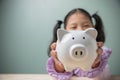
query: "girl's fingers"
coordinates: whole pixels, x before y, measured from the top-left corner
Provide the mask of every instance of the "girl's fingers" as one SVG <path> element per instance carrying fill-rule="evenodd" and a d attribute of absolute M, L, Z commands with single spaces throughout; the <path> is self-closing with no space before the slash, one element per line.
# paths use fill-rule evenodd
<path fill-rule="evenodd" d="M 56 64 L 54 66 L 57 72 L 64 72 L 65 71 L 64 68 L 63 64 L 58 60 L 57 56 L 57 52 L 54 50 L 51 51 L 51 56 L 52 56 L 54 60 L 54 64 Z"/>
<path fill-rule="evenodd" d="M 92 66 L 92 68 L 94 68 L 98 67 L 100 63 L 101 57 L 102 56 L 98 55 Z"/>
<path fill-rule="evenodd" d="M 100 62 L 99 62 L 95 64 L 91 67 L 93 68 L 97 68 L 100 64 Z"/>
<path fill-rule="evenodd" d="M 95 64 L 99 63 L 101 59 L 101 55 L 98 55 L 95 61 Z"/>
<path fill-rule="evenodd" d="M 94 68 L 98 67 L 100 63 L 101 55 L 103 51 L 101 47 L 103 46 L 103 42 L 97 42 L 98 49 L 97 50 L 98 55 L 95 61 L 94 62 L 93 66 L 91 67 Z M 64 70 L 64 67 L 62 63 L 58 60 L 57 56 L 57 52 L 55 51 L 56 47 L 56 43 L 53 43 L 51 46 L 52 52 L 51 50 L 51 54 L 56 64 L 59 65 L 59 66 L 62 70 L 62 67 Z"/>
<path fill-rule="evenodd" d="M 52 55 L 53 59 L 57 57 L 57 52 L 54 50 L 51 51 L 51 57 Z"/>
<path fill-rule="evenodd" d="M 92 66 L 92 68 L 95 68 L 99 66 L 101 59 L 101 54 L 103 53 L 103 49 L 100 47 L 98 47 L 97 51 L 98 55 L 97 53 L 97 58 L 95 60 Z"/>
<path fill-rule="evenodd" d="M 56 43 L 55 42 L 51 44 L 51 49 L 54 50 L 56 49 Z"/>
<path fill-rule="evenodd" d="M 102 47 L 104 43 L 102 42 L 97 42 L 97 46 L 101 48 Z"/>
<path fill-rule="evenodd" d="M 98 48 L 97 51 L 98 55 L 101 55 L 103 53 L 103 49 L 102 48 Z"/>
<path fill-rule="evenodd" d="M 104 52 L 103 51 L 102 47 L 104 43 L 102 42 L 97 42 L 98 49 L 97 50 L 98 55 L 100 55 Z"/>
<path fill-rule="evenodd" d="M 55 63 L 60 66 L 60 68 L 64 69 L 63 65 L 58 59 L 54 59 Z"/>
<path fill-rule="evenodd" d="M 52 49 L 51 54 L 56 64 L 59 64 L 57 65 L 63 66 L 61 62 L 59 61 L 57 57 L 57 53 L 55 49 L 56 49 L 56 43 L 54 43 L 56 42 L 52 43 L 51 48 Z"/>
<path fill-rule="evenodd" d="M 97 50 L 98 55 L 92 66 L 92 68 L 95 68 L 99 66 L 101 59 L 101 55 L 103 52 L 102 45 L 103 47 L 103 42 L 97 42 L 98 49 Z"/>
<path fill-rule="evenodd" d="M 57 55 L 57 53 L 54 49 L 53 51 L 52 49 L 51 54 L 56 64 L 60 65 L 58 66 L 63 66 L 63 64 L 58 60 Z"/>

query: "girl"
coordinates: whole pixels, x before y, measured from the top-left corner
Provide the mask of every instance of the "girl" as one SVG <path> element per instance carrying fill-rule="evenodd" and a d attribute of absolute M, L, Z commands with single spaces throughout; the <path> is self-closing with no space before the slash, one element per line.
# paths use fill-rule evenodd
<path fill-rule="evenodd" d="M 86 10 L 79 8 L 76 9 L 74 9 L 68 13 L 65 17 L 63 22 L 62 21 L 58 21 L 54 28 L 53 37 L 53 39 L 49 47 L 48 56 L 49 54 L 49 57 L 51 52 L 51 56 L 48 60 L 47 69 L 49 74 L 57 78 L 58 79 L 62 80 L 66 80 L 68 79 L 74 74 L 81 77 L 83 76 L 78 74 L 75 74 L 75 71 L 74 71 L 71 73 L 66 72 L 62 63 L 58 60 L 57 55 L 57 53 L 55 49 L 56 47 L 56 43 L 55 43 L 57 40 L 57 29 L 62 28 L 60 27 L 62 23 L 64 23 L 64 29 L 68 30 L 66 31 L 75 30 L 84 30 L 88 28 L 94 28 L 98 31 L 98 35 L 96 39 L 98 47 L 97 51 L 98 55 L 92 66 L 92 69 L 95 71 L 98 67 L 99 69 L 104 60 L 102 62 L 102 54 L 105 50 L 109 51 L 105 54 L 108 54 L 107 59 L 109 55 L 110 55 L 111 51 L 112 50 L 106 49 L 103 48 L 103 44 L 105 41 L 105 39 L 104 26 L 103 26 L 101 18 L 96 14 L 94 14 L 91 16 Z M 107 80 L 107 79 L 109 75 L 107 63 L 103 66 L 105 66 L 105 68 L 102 74 L 106 74 L 105 77 L 103 75 L 99 74 L 98 76 L 95 76 L 95 79 L 100 80 Z M 92 18 L 96 19 L 95 20 L 95 25 L 94 25 L 92 20 L 93 20 Z M 84 76 L 87 77 L 94 77 L 92 76 Z M 79 70 L 80 73 L 83 72 Z M 63 75 L 66 75 L 66 77 L 64 76 L 63 78 Z M 100 73 L 100 71 L 98 72 Z M 96 73 L 95 75 L 97 75 Z"/>

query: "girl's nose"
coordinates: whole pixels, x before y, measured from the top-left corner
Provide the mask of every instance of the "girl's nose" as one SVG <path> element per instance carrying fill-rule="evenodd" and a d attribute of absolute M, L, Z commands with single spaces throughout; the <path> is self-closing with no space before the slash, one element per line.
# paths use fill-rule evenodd
<path fill-rule="evenodd" d="M 81 26 L 77 26 L 77 30 L 83 30 Z"/>

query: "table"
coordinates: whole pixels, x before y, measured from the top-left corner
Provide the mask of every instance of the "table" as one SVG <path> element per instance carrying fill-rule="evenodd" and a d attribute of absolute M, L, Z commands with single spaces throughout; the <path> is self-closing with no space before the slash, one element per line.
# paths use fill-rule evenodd
<path fill-rule="evenodd" d="M 0 74 L 0 80 L 56 80 L 54 78 L 47 74 Z M 88 80 L 87 78 L 79 78 L 74 76 L 75 77 L 73 77 L 69 80 Z M 120 80 L 120 76 L 111 76 L 111 79 L 109 80 Z M 88 79 L 91 80 L 93 79 Z"/>

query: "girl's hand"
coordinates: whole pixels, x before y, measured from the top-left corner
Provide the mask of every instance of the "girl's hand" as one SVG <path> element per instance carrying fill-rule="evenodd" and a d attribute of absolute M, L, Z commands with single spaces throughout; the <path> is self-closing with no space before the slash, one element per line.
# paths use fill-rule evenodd
<path fill-rule="evenodd" d="M 103 51 L 101 47 L 103 46 L 103 42 L 97 42 L 98 49 L 97 50 L 98 55 L 94 62 L 92 66 L 92 68 L 95 68 L 99 66 L 101 58 L 101 55 Z"/>
<path fill-rule="evenodd" d="M 57 57 L 57 53 L 55 49 L 56 49 L 56 43 L 54 43 L 56 42 L 52 43 L 51 48 L 52 49 L 51 52 L 51 56 L 53 57 L 54 61 L 54 66 L 56 71 L 62 73 L 65 71 L 63 64 L 59 61 Z"/>
<path fill-rule="evenodd" d="M 55 66 L 55 70 L 58 72 L 63 73 L 65 70 L 63 64 L 59 61 L 57 57 L 57 53 L 55 49 L 56 49 L 56 43 L 52 43 L 51 47 L 52 51 L 51 52 L 51 56 L 53 57 L 55 64 L 54 62 Z M 98 55 L 92 66 L 92 68 L 95 68 L 99 66 L 101 58 L 101 55 L 103 51 L 101 47 L 103 46 L 103 42 L 97 42 L 98 49 L 97 50 Z"/>

